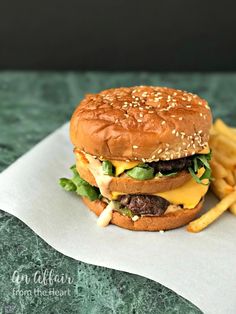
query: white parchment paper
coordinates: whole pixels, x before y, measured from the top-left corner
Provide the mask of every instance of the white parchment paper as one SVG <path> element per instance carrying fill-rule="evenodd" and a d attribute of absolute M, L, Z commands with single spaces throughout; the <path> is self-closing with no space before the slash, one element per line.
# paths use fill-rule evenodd
<path fill-rule="evenodd" d="M 99 228 L 96 224 L 96 217 L 82 203 L 79 197 L 63 190 L 58 184 L 58 178 L 72 175 L 68 168 L 75 162 L 68 136 L 68 125 L 64 125 L 37 145 L 0 174 L 0 208 L 19 218 L 50 245 L 60 252 L 75 259 L 85 262 L 141 275 L 154 280 L 168 287 L 195 304 L 205 313 L 236 313 L 236 218 L 229 213 L 225 213 L 221 219 L 216 222 L 209 228 L 198 234 L 187 233 L 183 228 L 163 233 L 153 232 L 134 232 L 122 229 L 111 225 L 105 228 Z M 205 207 L 212 206 L 217 200 L 209 193 Z"/>

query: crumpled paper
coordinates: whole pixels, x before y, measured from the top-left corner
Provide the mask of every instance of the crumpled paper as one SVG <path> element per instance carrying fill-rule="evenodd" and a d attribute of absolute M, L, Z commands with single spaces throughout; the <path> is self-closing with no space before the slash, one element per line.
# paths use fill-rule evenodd
<path fill-rule="evenodd" d="M 71 175 L 69 168 L 75 162 L 68 134 L 68 123 L 46 138 L 0 174 L 0 208 L 5 211 L 19 218 L 50 245 L 60 252 L 75 259 L 88 263 L 133 273 L 152 279 L 168 287 L 195 304 L 205 313 L 236 313 L 236 219 L 228 212 L 203 232 L 196 234 L 189 233 L 183 228 L 162 233 L 154 232 L 133 232 L 111 225 L 105 228 L 97 227 L 95 215 L 86 208 L 78 196 L 63 190 L 58 184 L 58 178 Z M 215 204 L 216 200 L 209 192 L 206 200 L 205 209 Z"/>

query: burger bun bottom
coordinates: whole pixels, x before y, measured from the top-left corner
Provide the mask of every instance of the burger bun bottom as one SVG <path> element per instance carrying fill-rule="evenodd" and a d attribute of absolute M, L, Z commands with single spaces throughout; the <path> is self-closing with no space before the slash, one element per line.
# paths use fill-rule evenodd
<path fill-rule="evenodd" d="M 136 231 L 153 231 L 168 230 L 177 228 L 187 224 L 194 219 L 201 210 L 204 202 L 204 197 L 195 208 L 191 209 L 183 209 L 168 213 L 161 216 L 143 216 L 136 221 L 133 220 L 127 216 L 125 216 L 116 211 L 113 212 L 111 223 L 120 227 L 123 228 Z M 99 216 L 107 205 L 106 203 L 100 200 L 91 201 L 87 198 L 83 197 L 83 201 L 88 208 L 98 216 Z"/>

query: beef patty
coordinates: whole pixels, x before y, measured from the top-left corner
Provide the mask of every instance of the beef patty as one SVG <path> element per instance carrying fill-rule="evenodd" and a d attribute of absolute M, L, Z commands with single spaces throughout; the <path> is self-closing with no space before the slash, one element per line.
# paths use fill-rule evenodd
<path fill-rule="evenodd" d="M 167 200 L 161 197 L 153 195 L 148 195 L 130 194 L 126 194 L 128 195 L 123 195 L 119 197 L 119 200 L 122 206 L 127 208 L 137 215 L 151 215 L 160 216 L 165 212 L 167 208 L 170 204 Z"/>
<path fill-rule="evenodd" d="M 181 158 L 173 160 L 166 161 L 162 160 L 156 162 L 152 162 L 148 164 L 155 169 L 155 173 L 162 172 L 160 173 L 166 174 L 164 173 L 176 172 L 184 170 L 191 166 L 193 161 L 192 162 L 192 157 L 183 157 L 185 158 Z"/>

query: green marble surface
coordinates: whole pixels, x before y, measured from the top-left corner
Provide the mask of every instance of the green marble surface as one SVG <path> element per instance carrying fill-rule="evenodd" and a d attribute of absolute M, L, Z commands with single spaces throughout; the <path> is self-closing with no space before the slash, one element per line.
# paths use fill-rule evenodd
<path fill-rule="evenodd" d="M 16 218 L 0 210 L 0 313 L 120 313 L 202 313 L 195 306 L 172 291 L 155 282 L 139 276 L 100 267 L 92 266 L 72 259 L 62 255 L 49 246 L 24 224 Z M 75 106 L 85 93 L 98 91 L 109 87 L 139 85 L 163 85 L 187 90 L 198 93 L 209 101 L 213 109 L 215 117 L 221 116 L 228 123 L 236 124 L 235 100 L 236 96 L 236 74 L 210 74 L 190 73 L 186 74 L 156 73 L 129 73 L 69 72 L 0 72 L 0 171 L 4 169 L 48 134 L 68 120 Z M 37 282 L 40 274 L 46 274 L 45 270 L 52 271 L 59 276 L 63 274 L 70 277 L 72 282 L 60 283 Z M 41 295 L 48 292 L 52 295 Z"/>

